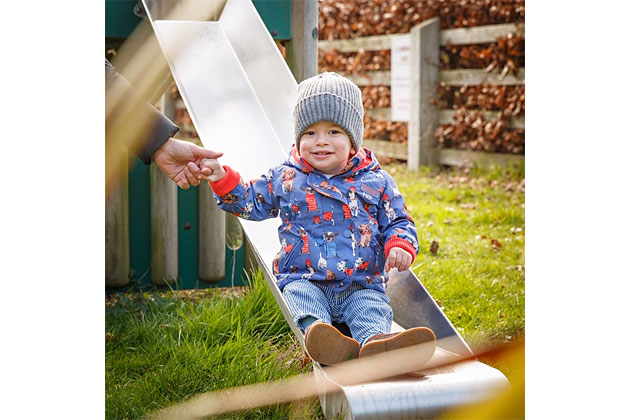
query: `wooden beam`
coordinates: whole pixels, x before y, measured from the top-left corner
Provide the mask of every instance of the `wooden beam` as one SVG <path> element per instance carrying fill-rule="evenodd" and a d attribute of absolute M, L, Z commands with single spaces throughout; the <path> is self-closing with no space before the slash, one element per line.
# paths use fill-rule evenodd
<path fill-rule="evenodd" d="M 391 120 L 391 108 L 389 107 L 381 107 L 377 108 L 365 109 L 365 113 L 368 117 L 379 120 Z"/>
<path fill-rule="evenodd" d="M 448 44 L 453 45 L 458 45 L 475 44 L 496 42 L 498 38 L 505 37 L 512 33 L 516 33 L 520 35 L 525 35 L 525 30 L 524 25 L 508 24 L 499 24 L 495 25 L 488 25 L 466 28 L 458 28 L 443 30 L 440 33 L 440 45 L 444 46 Z"/>
<path fill-rule="evenodd" d="M 290 6 L 291 10 L 291 40 L 287 43 L 286 52 L 286 60 L 297 82 L 316 75 L 318 67 L 318 52 L 317 48 L 318 40 L 318 7 L 317 0 L 291 0 Z"/>
<path fill-rule="evenodd" d="M 378 72 L 368 72 L 360 74 L 351 74 L 345 76 L 359 86 L 381 85 L 385 85 L 387 86 L 391 85 L 391 71 L 380 71 Z"/>
<path fill-rule="evenodd" d="M 412 170 L 418 170 L 420 165 L 427 166 L 432 166 L 437 163 L 436 142 L 435 133 L 438 117 L 436 107 L 430 103 L 435 94 L 435 86 L 438 79 L 439 53 L 439 18 L 436 17 L 425 21 L 411 30 L 411 98 L 410 119 L 408 129 L 408 168 Z"/>
<path fill-rule="evenodd" d="M 491 153 L 478 151 L 474 151 L 454 149 L 439 149 L 439 161 L 441 165 L 458 166 L 463 166 L 469 164 L 474 164 L 480 166 L 507 166 L 515 164 L 523 164 L 525 159 L 525 155 L 519 155 L 500 153 Z"/>
<path fill-rule="evenodd" d="M 335 49 L 340 52 L 355 52 L 361 49 L 366 51 L 387 50 L 391 49 L 391 38 L 401 35 L 386 34 L 386 35 L 369 36 L 343 40 L 330 40 L 326 41 L 322 40 L 318 41 L 318 47 L 324 50 Z"/>
<path fill-rule="evenodd" d="M 477 85 L 486 84 L 509 85 L 520 85 L 524 84 L 525 78 L 525 68 L 520 68 L 515 76 L 508 74 L 502 77 L 496 72 L 487 72 L 482 69 L 467 69 L 445 70 L 439 71 L 439 81 L 443 82 L 447 85 Z M 358 85 L 363 86 L 382 85 L 391 86 L 391 71 L 380 71 L 378 72 L 369 72 L 346 75 L 346 77 Z"/>
<path fill-rule="evenodd" d="M 120 287 L 129 283 L 130 266 L 129 243 L 129 201 L 128 178 L 128 150 L 121 150 L 120 179 L 120 183 L 110 183 L 106 191 L 105 248 L 105 285 L 111 287 Z"/>
<path fill-rule="evenodd" d="M 524 84 L 525 78 L 525 68 L 520 68 L 516 76 L 509 74 L 501 78 L 497 72 L 487 72 L 483 69 L 447 70 L 441 70 L 439 73 L 439 81 L 451 86 L 454 85 L 477 85 L 486 84 L 509 85 L 520 85 Z"/>
<path fill-rule="evenodd" d="M 521 35 L 525 35 L 525 30 L 524 25 L 508 24 L 499 24 L 465 28 L 457 28 L 444 30 L 440 31 L 440 45 L 444 46 L 448 44 L 453 45 L 461 45 L 487 43 L 496 42 L 498 38 L 507 36 L 511 33 L 515 33 Z M 402 34 L 388 34 L 362 37 L 350 39 L 336 40 L 322 40 L 318 41 L 318 47 L 325 51 L 332 49 L 345 53 L 352 52 L 356 52 L 360 50 L 369 51 L 387 50 L 391 49 L 391 40 L 396 37 L 409 35 L 406 33 Z"/>
<path fill-rule="evenodd" d="M 451 124 L 454 122 L 453 119 L 456 112 L 455 110 L 439 110 L 438 124 Z M 512 117 L 507 120 L 507 127 L 512 128 L 525 128 L 525 117 Z M 491 121 L 498 119 L 499 111 L 480 111 L 481 114 L 486 120 Z"/>
<path fill-rule="evenodd" d="M 407 160 L 407 147 L 406 143 L 392 142 L 387 140 L 369 139 L 364 139 L 362 146 L 373 151 L 378 159 L 385 158 L 394 158 L 402 160 Z"/>
<path fill-rule="evenodd" d="M 178 221 L 177 200 L 177 185 L 152 162 L 150 169 L 151 226 L 151 277 L 154 284 L 161 285 L 169 285 L 176 282 L 178 278 L 178 234 L 177 225 Z M 167 117 L 174 121 L 174 105 L 169 93 L 162 96 L 162 110 Z"/>
<path fill-rule="evenodd" d="M 204 281 L 209 282 L 217 282 L 223 279 L 226 273 L 226 267 L 225 214 L 217 205 L 208 182 L 202 181 L 199 186 L 199 274 L 199 278 Z"/>

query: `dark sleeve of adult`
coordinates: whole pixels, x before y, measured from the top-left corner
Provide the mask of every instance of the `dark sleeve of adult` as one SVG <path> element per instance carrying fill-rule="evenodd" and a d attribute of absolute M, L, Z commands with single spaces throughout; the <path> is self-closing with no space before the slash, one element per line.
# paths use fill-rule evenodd
<path fill-rule="evenodd" d="M 147 165 L 151 163 L 151 158 L 155 151 L 167 140 L 178 132 L 179 128 L 169 119 L 151 105 L 147 103 L 144 110 L 153 122 L 151 130 L 147 133 L 147 137 L 136 146 L 130 148 L 140 159 L 144 161 Z M 122 84 L 129 95 L 136 95 L 137 93 L 125 78 L 119 73 L 116 70 L 106 58 L 105 61 L 105 68 L 106 90 L 111 86 L 115 84 Z"/>

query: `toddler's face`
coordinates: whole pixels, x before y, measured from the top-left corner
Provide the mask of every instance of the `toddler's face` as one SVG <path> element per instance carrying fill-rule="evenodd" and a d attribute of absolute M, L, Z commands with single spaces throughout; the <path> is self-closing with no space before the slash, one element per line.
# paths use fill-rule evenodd
<path fill-rule="evenodd" d="M 356 153 L 353 147 L 349 137 L 344 130 L 333 123 L 326 121 L 322 121 L 309 126 L 304 132 L 300 138 L 299 153 L 306 161 L 310 165 L 315 169 L 327 175 L 333 175 L 339 173 L 346 165 L 349 157 L 351 153 Z"/>

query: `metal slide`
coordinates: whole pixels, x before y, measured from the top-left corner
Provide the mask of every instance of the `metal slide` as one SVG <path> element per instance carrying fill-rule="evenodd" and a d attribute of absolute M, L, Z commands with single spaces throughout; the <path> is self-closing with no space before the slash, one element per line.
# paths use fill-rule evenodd
<path fill-rule="evenodd" d="M 284 160 L 293 142 L 292 110 L 297 94 L 297 83 L 250 0 L 227 0 L 218 20 L 214 22 L 192 20 L 191 16 L 178 10 L 165 12 L 165 5 L 174 1 L 142 0 L 159 43 L 201 140 L 210 149 L 223 152 L 222 163 L 236 168 L 244 179 L 253 179 Z M 376 419 L 430 418 L 456 406 L 490 397 L 510 385 L 501 372 L 473 359 L 445 367 L 426 370 L 426 376 L 418 378 L 395 378 L 353 386 L 337 386 L 338 392 L 319 395 L 326 418 Z M 391 275 L 387 293 L 394 311 L 394 331 L 419 326 L 430 326 L 438 337 L 438 346 L 433 361 L 456 356 L 465 357 L 472 356 L 471 350 L 412 271 Z M 278 219 L 256 222 L 239 219 L 254 250 L 262 271 L 285 318 L 303 346 L 303 335 L 295 325 L 274 279 L 271 263 L 280 245 L 277 235 Z M 317 379 L 332 382 L 318 363 L 313 363 Z"/>

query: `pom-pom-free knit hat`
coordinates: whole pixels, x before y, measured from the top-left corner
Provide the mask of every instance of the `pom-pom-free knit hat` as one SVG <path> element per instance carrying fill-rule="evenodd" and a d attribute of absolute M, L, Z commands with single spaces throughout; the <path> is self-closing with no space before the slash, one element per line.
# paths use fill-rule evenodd
<path fill-rule="evenodd" d="M 296 147 L 299 152 L 299 140 L 304 131 L 313 124 L 323 121 L 330 121 L 342 128 L 349 136 L 354 148 L 357 152 L 362 144 L 364 128 L 363 123 L 363 108 L 361 91 L 356 84 L 344 77 L 332 72 L 325 72 L 302 81 L 298 86 L 298 97 L 293 113 Z"/>

